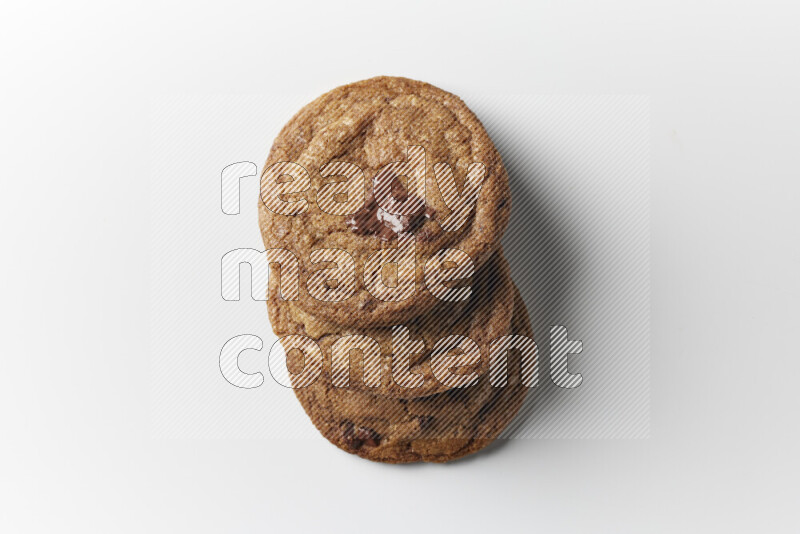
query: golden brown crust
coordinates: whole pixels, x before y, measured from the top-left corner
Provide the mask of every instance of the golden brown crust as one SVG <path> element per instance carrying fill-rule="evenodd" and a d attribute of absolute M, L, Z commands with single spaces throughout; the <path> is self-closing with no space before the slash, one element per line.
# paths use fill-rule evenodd
<path fill-rule="evenodd" d="M 308 387 L 296 389 L 295 393 L 317 429 L 332 443 L 345 451 L 375 461 L 387 463 L 446 462 L 477 452 L 492 442 L 513 419 L 521 407 L 529 388 L 520 383 L 519 375 L 512 371 L 506 387 L 493 387 L 485 376 L 478 385 L 462 389 L 457 389 L 429 397 L 408 400 L 377 396 L 348 389 L 333 388 L 328 380 L 320 380 Z M 524 303 L 515 288 L 514 333 L 534 338 Z M 513 356 L 508 369 L 518 369 L 518 356 Z"/>
<path fill-rule="evenodd" d="M 364 366 L 363 354 L 355 350 L 350 357 L 350 387 L 354 390 L 398 398 L 415 398 L 429 396 L 451 388 L 435 379 L 432 371 L 429 357 L 436 341 L 449 335 L 466 335 L 482 349 L 492 340 L 511 332 L 515 292 L 508 265 L 499 250 L 472 279 L 473 294 L 468 301 L 456 303 L 442 302 L 426 314 L 403 323 L 409 330 L 412 338 L 425 342 L 425 351 L 411 358 L 411 373 L 424 376 L 425 384 L 415 388 L 403 387 L 391 379 L 392 359 L 392 327 L 367 327 L 345 326 L 319 319 L 280 297 L 276 287 L 271 288 L 268 303 L 269 316 L 275 334 L 280 337 L 298 334 L 307 336 L 317 342 L 324 354 L 323 374 L 327 378 L 331 377 L 331 363 L 332 345 L 341 337 L 355 334 L 368 336 L 380 344 L 382 354 L 381 371 L 383 380 L 379 387 L 369 387 L 363 382 Z M 480 364 L 464 368 L 464 372 L 474 371 L 481 377 L 488 372 L 488 358 L 482 358 Z M 299 353 L 289 353 L 290 362 L 300 357 Z M 303 368 L 301 361 L 296 368 Z"/>
<path fill-rule="evenodd" d="M 298 112 L 281 131 L 273 144 L 264 169 L 277 162 L 287 161 L 301 164 L 311 175 L 311 189 L 302 195 L 309 201 L 309 210 L 298 216 L 275 215 L 259 200 L 259 223 L 266 248 L 282 248 L 294 252 L 301 261 L 301 287 L 299 307 L 324 319 L 341 324 L 384 325 L 405 321 L 430 310 L 438 301 L 424 288 L 424 263 L 433 253 L 446 248 L 460 249 L 469 255 L 477 268 L 488 260 L 498 245 L 508 222 L 510 207 L 508 178 L 499 154 L 478 119 L 458 97 L 425 83 L 403 78 L 378 77 L 337 88 L 321 96 Z M 426 222 L 414 232 L 425 237 L 416 241 L 416 291 L 412 297 L 396 302 L 387 302 L 373 297 L 363 285 L 363 266 L 369 255 L 383 248 L 396 246 L 371 235 L 358 235 L 347 227 L 344 216 L 331 215 L 321 211 L 315 203 L 316 190 L 331 180 L 320 177 L 320 168 L 331 161 L 349 162 L 361 167 L 369 184 L 379 169 L 388 163 L 405 160 L 408 146 L 423 146 L 426 151 L 426 201 L 439 217 L 448 213 L 432 171 L 434 163 L 445 162 L 453 168 L 456 181 L 461 187 L 468 165 L 477 161 L 486 165 L 487 175 L 472 215 L 462 227 L 452 232 L 445 232 L 434 219 Z M 308 257 L 313 249 L 343 249 L 353 256 L 357 267 L 356 294 L 343 302 L 320 302 L 306 292 L 305 282 L 315 269 Z"/>

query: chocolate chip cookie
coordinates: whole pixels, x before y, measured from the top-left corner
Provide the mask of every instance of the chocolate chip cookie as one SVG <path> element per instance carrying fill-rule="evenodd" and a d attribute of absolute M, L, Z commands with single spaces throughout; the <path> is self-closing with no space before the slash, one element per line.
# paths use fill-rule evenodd
<path fill-rule="evenodd" d="M 471 297 L 463 302 L 442 302 L 429 312 L 402 323 L 408 329 L 411 340 L 418 340 L 416 350 L 410 356 L 408 363 L 412 375 L 422 377 L 422 383 L 416 387 L 407 387 L 393 379 L 393 327 L 372 327 L 342 326 L 308 314 L 293 302 L 282 300 L 276 287 L 271 287 L 268 302 L 269 316 L 274 332 L 280 337 L 291 335 L 304 335 L 317 342 L 324 355 L 323 370 L 324 378 L 329 379 L 334 374 L 332 361 L 337 341 L 346 336 L 366 336 L 378 343 L 380 357 L 370 374 L 364 352 L 356 350 L 342 355 L 345 359 L 342 364 L 349 367 L 348 387 L 354 390 L 398 398 L 415 398 L 428 396 L 448 390 L 453 387 L 437 379 L 431 365 L 431 354 L 437 342 L 447 336 L 466 336 L 483 349 L 491 340 L 511 333 L 515 291 L 506 260 L 499 249 L 473 278 Z M 472 373 L 479 378 L 488 372 L 489 362 L 485 357 L 458 367 L 458 372 L 463 376 Z M 304 364 L 298 359 L 303 357 L 301 351 L 291 351 L 287 356 L 290 367 L 302 369 Z M 371 385 L 367 385 L 366 377 L 374 373 L 380 376 Z"/>
<path fill-rule="evenodd" d="M 311 385 L 304 388 L 295 389 L 295 393 L 317 429 L 333 444 L 346 451 L 374 461 L 391 463 L 428 462 L 446 462 L 475 452 L 490 444 L 511 421 L 520 408 L 529 389 L 521 383 L 519 372 L 519 356 L 510 351 L 508 384 L 503 387 L 493 387 L 485 375 L 477 385 L 416 399 L 399 399 L 368 394 L 350 389 L 333 387 L 329 380 L 319 379 Z M 515 289 L 513 324 L 513 332 L 533 338 L 527 311 L 521 298 Z"/>
<path fill-rule="evenodd" d="M 363 326 L 396 324 L 428 312 L 440 302 L 425 284 L 425 265 L 437 251 L 455 248 L 470 258 L 476 271 L 492 257 L 507 226 L 510 210 L 509 179 L 498 152 L 478 119 L 458 97 L 428 84 L 404 78 L 379 77 L 336 88 L 305 106 L 287 123 L 273 143 L 262 174 L 259 222 L 265 248 L 290 250 L 299 260 L 301 288 L 297 307 L 333 323 Z M 384 269 L 375 257 L 399 248 L 404 242 L 414 260 L 409 268 Z M 318 282 L 339 290 L 334 299 L 321 298 L 308 287 L 327 289 Z M 335 249 L 343 252 L 323 258 L 317 251 Z M 325 271 L 344 266 L 354 268 L 354 276 L 342 271 Z M 385 295 L 373 288 L 387 286 Z M 403 292 L 392 291 L 402 281 Z"/>

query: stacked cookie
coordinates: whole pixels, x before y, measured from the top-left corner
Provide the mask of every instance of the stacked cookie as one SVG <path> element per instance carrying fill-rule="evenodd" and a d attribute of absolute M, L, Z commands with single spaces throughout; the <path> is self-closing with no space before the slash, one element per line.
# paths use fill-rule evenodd
<path fill-rule="evenodd" d="M 520 383 L 518 353 L 509 350 L 508 379 L 501 388 L 490 382 L 489 342 L 514 334 L 532 337 L 526 308 L 513 283 L 499 243 L 508 222 L 510 207 L 508 178 L 499 155 L 480 122 L 458 97 L 424 83 L 401 78 L 379 77 L 334 89 L 303 108 L 280 132 L 265 163 L 258 221 L 267 250 L 282 251 L 281 278 L 296 274 L 301 282 L 296 292 L 284 291 L 284 281 L 270 280 L 268 307 L 271 325 L 284 344 L 296 396 L 319 431 L 331 442 L 350 453 L 381 462 L 448 461 L 476 451 L 490 443 L 516 415 L 528 390 Z M 484 171 L 471 203 L 468 173 Z M 457 271 L 463 276 L 431 277 L 430 266 Z M 311 354 L 322 354 L 312 381 L 308 381 Z M 387 209 L 386 197 L 404 210 Z M 312 350 L 295 350 L 300 339 Z M 342 340 L 360 342 L 343 349 Z M 412 187 L 414 168 L 421 171 Z M 387 262 L 372 268 L 382 256 Z"/>

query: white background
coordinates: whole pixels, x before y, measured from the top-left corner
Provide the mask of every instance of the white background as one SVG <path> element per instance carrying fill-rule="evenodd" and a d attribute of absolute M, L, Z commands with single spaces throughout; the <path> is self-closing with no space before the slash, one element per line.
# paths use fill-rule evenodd
<path fill-rule="evenodd" d="M 75 2 L 5 6 L 0 23 L 3 184 L 3 341 L 0 530 L 7 532 L 208 532 L 301 531 L 518 530 L 557 532 L 797 531 L 798 355 L 793 339 L 799 317 L 798 158 L 798 8 L 790 2 L 553 2 L 511 7 L 501 3 L 297 3 L 125 3 Z M 449 466 L 384 466 L 361 461 L 313 440 L 156 440 L 151 437 L 149 317 L 149 111 L 154 95 L 282 92 L 312 94 L 379 73 L 423 79 L 458 93 L 651 94 L 652 333 L 650 438 L 645 440 L 515 440 L 491 453 Z"/>

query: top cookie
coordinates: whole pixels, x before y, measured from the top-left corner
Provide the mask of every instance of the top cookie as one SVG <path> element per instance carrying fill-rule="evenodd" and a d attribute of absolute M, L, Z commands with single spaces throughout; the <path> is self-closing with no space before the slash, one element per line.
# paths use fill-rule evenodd
<path fill-rule="evenodd" d="M 458 97 L 425 83 L 402 78 L 379 77 L 336 88 L 301 109 L 280 132 L 271 149 L 262 174 L 258 221 L 266 248 L 290 251 L 299 261 L 300 286 L 297 307 L 338 324 L 386 325 L 407 320 L 430 310 L 454 283 L 434 272 L 425 280 L 426 262 L 430 274 L 440 264 L 458 278 L 464 278 L 487 261 L 497 247 L 509 220 L 510 204 L 508 178 L 499 154 L 478 119 Z M 438 298 L 429 291 L 433 279 L 441 280 Z M 295 276 L 294 270 L 281 263 L 281 275 Z M 446 248 L 462 251 L 444 256 L 436 253 Z"/>

